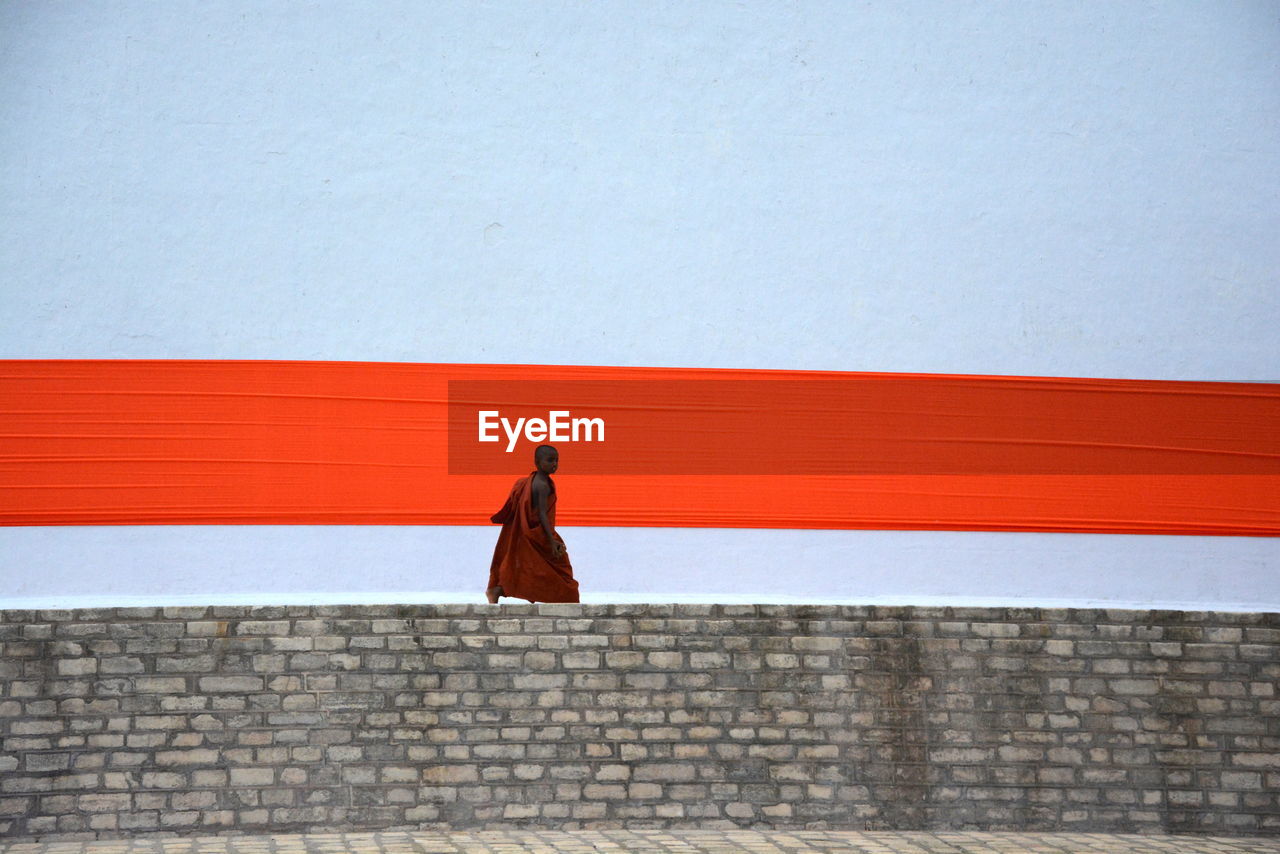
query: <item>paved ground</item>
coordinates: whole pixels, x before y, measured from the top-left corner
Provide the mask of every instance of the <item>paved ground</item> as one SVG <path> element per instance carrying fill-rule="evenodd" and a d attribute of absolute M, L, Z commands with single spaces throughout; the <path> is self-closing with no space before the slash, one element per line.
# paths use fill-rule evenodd
<path fill-rule="evenodd" d="M 0 842 L 0 854 L 347 854 L 582 854 L 592 852 L 643 852 L 697 854 L 744 852 L 751 854 L 791 854 L 795 852 L 864 852 L 868 854 L 1096 854 L 1169 854 L 1280 854 L 1280 838 L 1238 838 L 1191 836 L 1150 836 L 1066 833 L 1056 834 L 954 832 L 756 831 L 736 830 L 606 830 L 588 831 L 501 830 L 445 833 L 425 832 L 164 838 L 148 837 L 98 841 Z"/>

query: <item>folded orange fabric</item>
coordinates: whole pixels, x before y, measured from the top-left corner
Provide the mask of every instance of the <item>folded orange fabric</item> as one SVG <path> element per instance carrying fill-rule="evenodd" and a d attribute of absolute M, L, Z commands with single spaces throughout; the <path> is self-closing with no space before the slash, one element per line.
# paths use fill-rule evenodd
<path fill-rule="evenodd" d="M 559 525 L 1002 530 L 1254 535 L 1280 534 L 1280 387 L 1272 384 L 709 369 L 274 361 L 121 360 L 7 360 L 0 363 L 0 525 L 161 524 L 488 524 L 494 501 L 531 465 L 533 446 L 551 437 L 562 453 L 557 485 L 568 500 Z"/>

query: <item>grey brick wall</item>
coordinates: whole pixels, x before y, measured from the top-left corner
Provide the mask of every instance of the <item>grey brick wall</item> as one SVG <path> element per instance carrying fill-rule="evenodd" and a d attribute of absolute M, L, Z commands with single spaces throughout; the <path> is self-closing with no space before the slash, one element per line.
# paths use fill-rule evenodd
<path fill-rule="evenodd" d="M 11 837 L 541 825 L 561 828 L 669 826 L 1164 831 L 1254 834 L 1280 832 L 1280 615 L 1143 611 L 778 606 L 505 604 L 246 608 L 215 607 L 3 612 L 0 631 L 0 834 Z"/>

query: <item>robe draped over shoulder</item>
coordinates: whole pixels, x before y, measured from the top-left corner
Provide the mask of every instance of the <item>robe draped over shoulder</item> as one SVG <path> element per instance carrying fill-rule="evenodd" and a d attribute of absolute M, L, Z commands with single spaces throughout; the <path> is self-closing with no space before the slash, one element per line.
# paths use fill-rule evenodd
<path fill-rule="evenodd" d="M 553 557 L 551 546 L 533 503 L 532 488 L 536 472 L 515 482 L 503 507 L 490 520 L 503 526 L 492 559 L 488 587 L 501 586 L 505 596 L 527 599 L 532 602 L 579 602 L 578 584 L 574 578 L 567 552 Z M 547 515 L 554 528 L 556 493 L 553 482 L 547 500 Z M 554 535 L 558 542 L 563 543 L 558 533 Z"/>

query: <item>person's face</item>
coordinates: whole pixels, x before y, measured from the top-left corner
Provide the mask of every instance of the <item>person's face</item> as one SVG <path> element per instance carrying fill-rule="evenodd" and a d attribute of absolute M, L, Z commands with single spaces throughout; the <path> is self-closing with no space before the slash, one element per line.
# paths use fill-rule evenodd
<path fill-rule="evenodd" d="M 555 473 L 558 468 L 558 451 L 551 450 L 542 452 L 537 456 L 536 465 L 537 469 L 541 472 L 549 475 Z"/>

